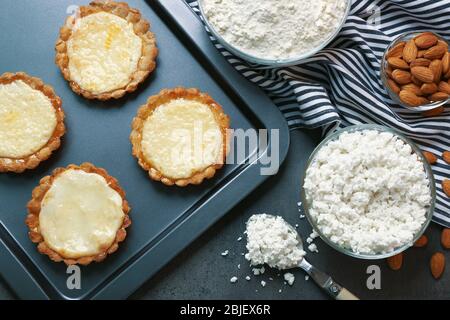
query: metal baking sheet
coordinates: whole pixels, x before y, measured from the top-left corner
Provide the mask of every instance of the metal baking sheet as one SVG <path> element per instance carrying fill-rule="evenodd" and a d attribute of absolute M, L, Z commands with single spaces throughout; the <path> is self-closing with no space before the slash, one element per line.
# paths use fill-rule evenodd
<path fill-rule="evenodd" d="M 196 87 L 210 94 L 220 103 L 231 118 L 232 128 L 251 129 L 279 129 L 279 145 L 280 163 L 285 159 L 289 144 L 289 133 L 284 119 L 274 105 L 262 92 L 239 75 L 212 46 L 201 24 L 189 7 L 181 0 L 128 1 L 131 6 L 137 8 L 151 22 L 152 30 L 156 35 L 160 52 L 156 71 L 136 92 L 117 101 L 102 102 L 86 100 L 73 93 L 54 63 L 54 46 L 59 30 L 65 19 L 75 9 L 73 0 L 2 0 L 1 6 L 0 32 L 0 73 L 24 71 L 52 85 L 63 101 L 68 131 L 64 138 L 62 147 L 47 161 L 34 170 L 19 174 L 0 174 L 0 273 L 20 298 L 45 299 L 121 299 L 127 297 L 267 178 L 259 174 L 262 164 L 246 162 L 227 166 L 213 179 L 199 186 L 184 188 L 168 187 L 150 180 L 131 155 L 131 146 L 129 140 L 130 124 L 138 108 L 151 95 L 164 88 L 179 86 Z M 43 176 L 50 174 L 53 169 L 73 163 L 78 164 L 87 161 L 104 168 L 119 180 L 125 190 L 132 209 L 130 213 L 133 223 L 128 232 L 127 238 L 118 251 L 103 262 L 81 267 L 81 289 L 71 290 L 67 288 L 66 266 L 62 263 L 55 263 L 37 252 L 36 247 L 28 238 L 25 224 L 26 206 L 32 190 Z M 268 146 L 259 153 L 270 152 L 273 146 L 271 140 Z M 86 0 L 80 0 L 77 4 L 88 4 Z"/>

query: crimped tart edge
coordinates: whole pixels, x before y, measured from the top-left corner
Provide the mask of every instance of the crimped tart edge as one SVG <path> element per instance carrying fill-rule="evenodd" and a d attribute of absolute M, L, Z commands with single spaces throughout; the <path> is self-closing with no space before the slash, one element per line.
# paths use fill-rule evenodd
<path fill-rule="evenodd" d="M 37 250 L 42 254 L 48 255 L 50 259 L 56 262 L 63 262 L 67 265 L 75 265 L 73 264 L 87 265 L 94 261 L 99 262 L 103 261 L 107 256 L 115 252 L 118 248 L 120 242 L 124 241 L 127 235 L 126 228 L 132 224 L 129 215 L 130 207 L 125 197 L 125 192 L 118 183 L 117 179 L 109 175 L 106 170 L 97 167 L 90 163 L 84 163 L 79 166 L 72 164 L 64 168 L 58 168 L 53 171 L 52 174 L 41 179 L 39 185 L 33 190 L 31 200 L 27 203 L 28 214 L 25 222 L 29 229 L 28 233 L 31 241 L 37 244 Z M 118 230 L 114 241 L 110 246 L 98 254 L 91 256 L 87 256 L 75 259 L 67 258 L 50 248 L 46 243 L 44 238 L 40 232 L 39 225 L 39 216 L 41 208 L 41 203 L 45 195 L 52 185 L 55 179 L 61 174 L 68 170 L 82 170 L 88 173 L 94 173 L 104 177 L 109 187 L 118 192 L 122 199 L 122 209 L 124 213 L 124 218 L 121 226 Z"/>
<path fill-rule="evenodd" d="M 0 157 L 0 172 L 10 172 L 21 173 L 28 169 L 34 169 L 43 161 L 47 160 L 55 150 L 59 148 L 61 144 L 61 138 L 65 133 L 66 131 L 64 123 L 65 114 L 62 108 L 62 102 L 59 96 L 57 96 L 52 86 L 45 84 L 41 79 L 30 76 L 23 72 L 13 73 L 7 72 L 0 76 L 0 84 L 8 84 L 20 80 L 22 81 L 34 89 L 42 92 L 47 97 L 48 97 L 55 111 L 56 118 L 57 122 L 53 134 L 45 145 L 37 151 L 32 154 L 19 158 Z"/>
<path fill-rule="evenodd" d="M 164 89 L 157 94 L 148 98 L 146 104 L 142 105 L 132 123 L 132 131 L 130 135 L 130 140 L 132 144 L 132 155 L 138 159 L 139 165 L 145 170 L 149 172 L 150 178 L 156 181 L 159 181 L 168 186 L 174 186 L 185 187 L 189 185 L 199 185 L 206 179 L 212 178 L 216 173 L 216 171 L 222 168 L 229 151 L 229 146 L 230 138 L 229 133 L 230 119 L 223 111 L 223 109 L 212 97 L 205 93 L 201 93 L 198 89 L 192 88 L 188 89 L 179 87 L 172 89 Z M 161 105 L 169 101 L 181 98 L 200 102 L 208 106 L 213 113 L 222 133 L 223 143 L 222 158 L 220 162 L 212 165 L 199 172 L 194 173 L 191 177 L 180 179 L 176 179 L 166 176 L 161 172 L 144 156 L 141 145 L 143 125 L 147 118 Z"/>
<path fill-rule="evenodd" d="M 79 19 L 95 13 L 104 12 L 113 14 L 128 21 L 133 24 L 135 34 L 141 38 L 143 43 L 141 57 L 138 63 L 137 70 L 132 74 L 130 82 L 124 87 L 115 89 L 111 91 L 98 94 L 92 92 L 88 90 L 83 89 L 71 78 L 69 68 L 69 57 L 67 51 L 67 43 L 71 36 L 73 27 L 75 22 L 78 17 L 70 16 L 66 19 L 64 26 L 60 29 L 60 34 L 55 46 L 56 53 L 55 62 L 60 69 L 65 79 L 69 82 L 70 86 L 74 92 L 88 99 L 95 99 L 103 101 L 111 99 L 118 99 L 124 96 L 125 94 L 134 92 L 138 87 L 150 74 L 156 67 L 156 58 L 158 54 L 155 35 L 150 30 L 150 23 L 142 17 L 139 10 L 129 7 L 127 3 L 122 2 L 104 1 L 99 0 L 91 2 L 88 6 L 81 6 L 79 10 Z"/>

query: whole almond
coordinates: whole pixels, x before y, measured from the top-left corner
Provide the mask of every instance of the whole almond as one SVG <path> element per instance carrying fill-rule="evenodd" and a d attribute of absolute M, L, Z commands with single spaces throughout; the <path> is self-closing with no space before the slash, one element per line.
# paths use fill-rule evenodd
<path fill-rule="evenodd" d="M 433 73 L 434 75 L 434 82 L 438 84 L 441 81 L 443 69 L 441 60 L 436 59 L 431 62 L 429 68 Z"/>
<path fill-rule="evenodd" d="M 446 197 L 450 197 L 450 181 L 449 179 L 445 179 L 442 184 L 443 189 L 444 193 L 448 196 Z"/>
<path fill-rule="evenodd" d="M 428 163 L 432 165 L 437 163 L 438 159 L 436 155 L 430 152 L 424 151 L 423 154 L 426 159 L 427 159 Z"/>
<path fill-rule="evenodd" d="M 430 103 L 429 102 L 428 100 L 422 97 L 420 97 L 416 95 L 410 91 L 405 90 L 401 90 L 399 94 L 400 100 L 404 103 L 410 106 L 415 107 L 420 106 L 426 104 Z"/>
<path fill-rule="evenodd" d="M 407 63 L 411 63 L 413 61 L 417 58 L 418 50 L 414 40 L 409 40 L 404 47 L 403 52 L 403 58 Z"/>
<path fill-rule="evenodd" d="M 444 254 L 439 252 L 433 255 L 430 261 L 430 266 L 431 272 L 434 278 L 438 279 L 443 275 L 445 268 L 446 263 Z"/>
<path fill-rule="evenodd" d="M 400 90 L 401 90 L 400 88 L 394 80 L 390 79 L 388 79 L 388 83 L 390 88 L 395 94 L 399 94 Z"/>
<path fill-rule="evenodd" d="M 388 58 L 392 57 L 396 57 L 401 58 L 403 55 L 403 50 L 406 44 L 406 42 L 401 42 L 396 45 L 388 52 L 387 57 Z"/>
<path fill-rule="evenodd" d="M 425 67 L 429 67 L 431 62 L 430 60 L 423 58 L 418 58 L 411 62 L 410 67 L 411 68 L 420 66 Z"/>
<path fill-rule="evenodd" d="M 443 230 L 441 236 L 441 242 L 442 246 L 446 249 L 450 249 L 450 229 L 446 228 L 444 229 Z"/>
<path fill-rule="evenodd" d="M 437 44 L 438 40 L 438 37 L 432 33 L 428 32 L 421 34 L 415 38 L 415 43 L 418 48 L 423 49 L 427 49 Z"/>
<path fill-rule="evenodd" d="M 449 99 L 449 94 L 446 94 L 448 93 L 438 91 L 438 92 L 435 93 L 428 97 L 429 100 L 433 102 L 442 101 Z"/>
<path fill-rule="evenodd" d="M 387 259 L 388 266 L 393 270 L 396 271 L 400 270 L 402 266 L 403 262 L 403 253 L 401 253 L 399 254 L 394 256 Z"/>
<path fill-rule="evenodd" d="M 445 46 L 441 45 L 438 44 L 438 45 L 432 47 L 427 50 L 424 55 L 424 58 L 431 60 L 439 59 L 443 59 L 442 58 L 447 51 L 447 49 Z"/>
<path fill-rule="evenodd" d="M 411 69 L 411 74 L 416 78 L 421 81 L 425 83 L 429 83 L 434 82 L 434 74 L 432 70 L 428 68 L 424 67 L 415 67 Z"/>
<path fill-rule="evenodd" d="M 411 74 L 407 71 L 397 69 L 393 71 L 392 76 L 396 83 L 400 85 L 404 85 L 410 83 L 411 83 Z"/>
<path fill-rule="evenodd" d="M 426 83 L 421 86 L 421 90 L 424 95 L 431 95 L 435 93 L 439 90 L 438 86 L 434 83 Z"/>
<path fill-rule="evenodd" d="M 387 75 L 392 79 L 392 72 L 394 71 L 391 66 L 387 66 L 385 70 Z"/>
<path fill-rule="evenodd" d="M 411 76 L 411 79 L 412 83 L 416 84 L 417 86 L 421 87 L 424 83 L 416 78 L 417 77 Z"/>
<path fill-rule="evenodd" d="M 422 96 L 423 95 L 423 91 L 422 93 L 421 88 L 413 83 L 409 83 L 409 84 L 402 86 L 402 88 L 400 89 L 410 91 L 416 95 L 418 96 Z"/>
<path fill-rule="evenodd" d="M 450 84 L 448 82 L 442 81 L 440 82 L 438 87 L 439 91 L 444 92 L 450 95 Z"/>
<path fill-rule="evenodd" d="M 444 113 L 444 108 L 445 107 L 441 106 L 440 107 L 429 110 L 422 113 L 422 116 L 427 117 L 434 117 L 442 115 L 443 111 Z"/>
<path fill-rule="evenodd" d="M 440 45 L 445 47 L 446 49 L 447 52 L 449 48 L 449 44 L 445 41 L 441 40 L 438 40 L 438 44 L 436 45 Z"/>
<path fill-rule="evenodd" d="M 447 51 L 442 59 L 443 73 L 443 74 L 447 74 L 450 70 L 450 53 L 448 52 Z"/>
<path fill-rule="evenodd" d="M 418 248 L 422 248 L 427 246 L 428 242 L 428 237 L 424 235 L 422 236 L 415 242 L 414 247 Z"/>
<path fill-rule="evenodd" d="M 388 59 L 388 62 L 391 67 L 395 69 L 400 69 L 407 70 L 410 68 L 407 62 L 406 63 L 403 59 L 396 57 L 392 57 Z"/>
<path fill-rule="evenodd" d="M 450 151 L 445 151 L 442 156 L 444 161 L 449 164 L 450 164 Z"/>

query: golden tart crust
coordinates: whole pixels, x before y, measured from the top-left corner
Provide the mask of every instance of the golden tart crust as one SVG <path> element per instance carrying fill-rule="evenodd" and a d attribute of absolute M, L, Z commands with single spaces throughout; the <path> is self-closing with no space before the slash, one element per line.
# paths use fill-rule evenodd
<path fill-rule="evenodd" d="M 29 236 L 32 242 L 38 244 L 37 249 L 42 254 L 48 255 L 50 259 L 56 262 L 63 262 L 67 265 L 79 264 L 82 265 L 87 265 L 94 261 L 99 262 L 103 261 L 108 255 L 114 253 L 118 248 L 120 242 L 125 240 L 127 234 L 125 229 L 131 225 L 131 221 L 128 214 L 130 210 L 130 206 L 125 198 L 125 193 L 116 179 L 108 174 L 104 169 L 95 167 L 92 163 L 84 163 L 79 166 L 71 164 L 66 168 L 58 168 L 54 170 L 52 174 L 41 179 L 39 185 L 32 191 L 32 199 L 27 203 L 28 214 L 25 222 L 29 229 Z M 123 219 L 122 224 L 118 229 L 113 243 L 108 247 L 103 249 L 95 255 L 84 256 L 76 258 L 68 258 L 59 252 L 52 249 L 46 242 L 40 230 L 40 220 L 39 216 L 41 211 L 41 206 L 45 196 L 52 186 L 56 178 L 69 170 L 81 170 L 87 173 L 97 174 L 105 179 L 108 186 L 120 195 L 122 202 Z"/>
<path fill-rule="evenodd" d="M 142 83 L 156 67 L 156 59 L 158 52 L 155 36 L 150 30 L 150 24 L 147 20 L 143 19 L 138 9 L 130 8 L 127 3 L 122 2 L 104 1 L 99 0 L 91 2 L 88 6 L 80 6 L 78 16 L 71 16 L 67 18 L 65 24 L 60 30 L 60 34 L 55 46 L 56 52 L 55 62 L 59 67 L 64 77 L 69 83 L 74 92 L 88 99 L 108 100 L 113 98 L 117 99 L 122 97 L 127 93 L 133 92 L 137 89 L 138 85 Z M 83 89 L 73 78 L 70 72 L 68 47 L 77 20 L 98 13 L 103 13 L 112 14 L 120 18 L 133 25 L 134 34 L 140 38 L 142 42 L 141 55 L 138 61 L 136 70 L 131 74 L 129 82 L 124 86 L 105 92 L 93 92 L 93 90 Z"/>
<path fill-rule="evenodd" d="M 211 97 L 207 94 L 193 88 L 189 89 L 179 87 L 174 89 L 164 89 L 159 94 L 149 97 L 145 105 L 142 105 L 132 123 L 132 131 L 130 136 L 130 140 L 132 144 L 132 153 L 138 160 L 139 165 L 145 170 L 149 172 L 150 178 L 156 181 L 159 181 L 168 186 L 175 186 L 184 187 L 191 184 L 195 185 L 199 185 L 206 179 L 210 179 L 215 175 L 216 171 L 222 168 L 229 150 L 229 133 L 230 119 L 223 111 L 222 107 Z M 191 176 L 184 178 L 178 178 L 170 177 L 156 168 L 157 166 L 145 156 L 144 149 L 142 144 L 144 127 L 147 120 L 155 111 L 159 107 L 177 99 L 183 99 L 199 103 L 208 107 L 212 114 L 217 125 L 220 129 L 221 141 L 220 159 L 202 170 L 193 172 Z"/>
<path fill-rule="evenodd" d="M 56 120 L 56 124 L 52 134 L 46 144 L 33 153 L 25 156 L 16 158 L 4 157 L 0 157 L 0 172 L 11 172 L 20 173 L 28 169 L 34 169 L 43 161 L 48 159 L 54 151 L 60 147 L 61 143 L 61 138 L 65 133 L 64 119 L 65 115 L 62 106 L 61 98 L 57 96 L 52 87 L 44 83 L 40 78 L 32 77 L 23 72 L 19 72 L 17 73 L 5 73 L 0 76 L 0 85 L 7 85 L 17 81 L 21 81 L 27 85 L 32 89 L 42 92 L 48 99 L 54 109 Z"/>

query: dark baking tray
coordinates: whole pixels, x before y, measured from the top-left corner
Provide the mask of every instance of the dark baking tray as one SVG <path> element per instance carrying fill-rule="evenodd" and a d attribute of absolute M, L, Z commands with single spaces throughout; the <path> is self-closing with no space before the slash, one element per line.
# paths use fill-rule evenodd
<path fill-rule="evenodd" d="M 0 5 L 0 44 L 0 73 L 22 71 L 41 78 L 53 86 L 62 99 L 67 118 L 66 122 L 68 129 L 61 149 L 36 169 L 22 174 L 0 174 L 0 273 L 20 298 L 45 299 L 119 299 L 127 297 L 209 227 L 219 219 L 267 178 L 260 175 L 261 164 L 244 163 L 226 166 L 215 178 L 197 187 L 169 188 L 150 180 L 131 155 L 131 147 L 128 139 L 131 121 L 140 105 L 151 95 L 163 88 L 178 86 L 197 87 L 209 93 L 220 103 L 231 118 L 233 128 L 250 129 L 279 129 L 279 144 L 280 162 L 284 161 L 289 147 L 289 132 L 283 117 L 272 103 L 262 92 L 239 75 L 214 48 L 197 17 L 182 0 L 129 1 L 130 5 L 139 9 L 152 25 L 152 31 L 156 34 L 160 53 L 155 74 L 136 92 L 118 101 L 103 102 L 89 101 L 74 94 L 54 64 L 54 44 L 60 27 L 73 8 L 73 0 L 56 1 L 52 0 L 1 0 Z M 131 216 L 133 222 L 126 240 L 115 254 L 100 263 L 81 268 L 81 290 L 68 290 L 66 284 L 67 276 L 64 263 L 54 263 L 39 253 L 28 238 L 24 221 L 26 214 L 26 204 L 40 178 L 48 174 L 55 168 L 87 161 L 107 169 L 110 174 L 118 178 L 132 207 Z M 271 152 L 272 144 L 270 140 L 269 147 L 261 152 Z M 77 4 L 85 4 L 89 1 L 82 0 Z"/>

